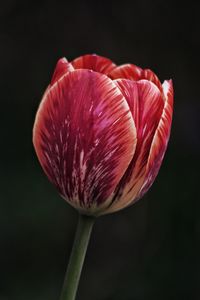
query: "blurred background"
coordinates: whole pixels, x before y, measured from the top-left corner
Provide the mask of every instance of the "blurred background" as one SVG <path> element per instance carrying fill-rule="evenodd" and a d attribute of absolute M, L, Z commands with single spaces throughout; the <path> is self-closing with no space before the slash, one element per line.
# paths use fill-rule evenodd
<path fill-rule="evenodd" d="M 47 0 L 33 1 L 7 0 L 0 3 L 0 65 L 1 107 L 0 126 L 1 130 L 0 167 L 0 300 L 55 300 L 59 297 L 77 223 L 77 213 L 60 198 L 43 173 L 35 155 L 32 144 L 32 128 L 36 111 L 42 95 L 50 79 L 58 58 L 65 56 L 71 60 L 83 54 L 94 53 L 108 57 L 118 64 L 131 62 L 142 67 L 154 70 L 161 80 L 173 78 L 175 93 L 175 106 L 172 133 L 165 159 L 158 177 L 148 194 L 135 205 L 118 213 L 100 218 L 95 224 L 82 275 L 77 300 L 174 300 L 193 300 L 200 299 L 200 243 L 199 239 L 200 227 L 199 170 L 200 165 L 199 152 L 200 148 L 199 125 L 200 102 L 199 97 L 199 69 L 200 35 L 199 19 L 200 7 L 197 1 L 192 1 L 181 4 L 175 1 L 92 1 L 55 1 Z"/>

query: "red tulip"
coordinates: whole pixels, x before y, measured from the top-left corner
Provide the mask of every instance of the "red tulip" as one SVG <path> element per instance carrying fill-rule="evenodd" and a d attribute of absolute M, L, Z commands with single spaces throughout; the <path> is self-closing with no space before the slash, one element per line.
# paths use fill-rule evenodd
<path fill-rule="evenodd" d="M 142 69 L 132 64 L 117 66 L 109 59 L 95 55 L 86 55 L 73 60 L 70 64 L 65 58 L 59 59 L 51 81 L 41 101 L 36 117 L 33 132 L 33 142 L 39 160 L 48 178 L 57 188 L 61 196 L 82 213 L 89 215 L 99 215 L 113 212 L 131 205 L 143 196 L 152 184 L 159 170 L 167 147 L 171 126 L 173 106 L 173 88 L 171 80 L 165 81 L 162 85 L 156 75 L 149 69 Z"/>

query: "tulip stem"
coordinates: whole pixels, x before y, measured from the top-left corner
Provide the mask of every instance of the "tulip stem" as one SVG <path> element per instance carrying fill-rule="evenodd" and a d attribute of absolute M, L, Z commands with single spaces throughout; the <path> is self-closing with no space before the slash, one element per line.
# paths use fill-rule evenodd
<path fill-rule="evenodd" d="M 68 266 L 64 281 L 63 287 L 61 295 L 60 300 L 75 300 L 76 295 L 79 281 L 84 261 L 89 241 L 91 233 L 95 218 L 90 216 L 82 215 L 80 213 L 77 229 L 73 246 Z"/>

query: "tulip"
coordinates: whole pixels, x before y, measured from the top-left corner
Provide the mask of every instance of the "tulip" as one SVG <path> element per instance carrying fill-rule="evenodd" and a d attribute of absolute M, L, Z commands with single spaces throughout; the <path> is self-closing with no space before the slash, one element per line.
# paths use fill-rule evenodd
<path fill-rule="evenodd" d="M 162 85 L 157 77 L 150 69 L 143 69 L 132 64 L 117 66 L 109 59 L 95 55 L 84 55 L 70 62 L 63 58 L 58 61 L 51 81 L 44 94 L 37 113 L 33 130 L 33 142 L 37 156 L 44 171 L 49 179 L 57 189 L 60 195 L 70 204 L 81 213 L 82 219 L 79 223 L 79 236 L 82 235 L 80 227 L 84 228 L 83 222 L 88 223 L 96 217 L 101 215 L 115 212 L 131 205 L 137 201 L 149 190 L 158 173 L 168 144 L 172 119 L 173 103 L 173 88 L 171 80 L 166 80 Z M 92 225 L 88 225 L 88 229 L 86 234 L 88 243 Z M 75 295 L 67 297 L 67 293 L 64 292 L 62 299 L 74 299 Z"/>

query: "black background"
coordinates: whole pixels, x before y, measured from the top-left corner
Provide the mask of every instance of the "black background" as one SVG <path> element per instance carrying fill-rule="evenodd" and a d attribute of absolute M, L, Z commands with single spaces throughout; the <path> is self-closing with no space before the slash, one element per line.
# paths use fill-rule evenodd
<path fill-rule="evenodd" d="M 23 1 L 7 0 L 0 3 L 0 84 L 1 88 L 0 101 L 1 113 L 0 118 L 1 140 L 0 155 L 0 198 L 0 300 L 51 300 L 58 299 L 72 243 L 77 220 L 77 213 L 60 198 L 41 170 L 32 146 L 32 128 L 36 111 L 42 95 L 49 81 L 58 58 L 65 56 L 70 60 L 87 53 L 96 53 L 110 58 L 118 64 L 131 62 L 144 68 L 150 68 L 155 71 L 161 80 L 173 78 L 175 92 L 175 103 L 172 133 L 167 153 L 157 180 L 146 196 L 135 205 L 118 213 L 100 218 L 94 228 L 85 263 L 77 299 L 112 300 L 138 300 L 199 299 L 200 263 L 199 259 L 200 203 L 198 195 L 199 185 L 199 152 L 200 148 L 199 123 L 200 102 L 199 97 L 199 69 L 200 37 L 199 22 L 200 8 L 197 1 L 182 2 L 170 1 L 88 1 Z"/>

